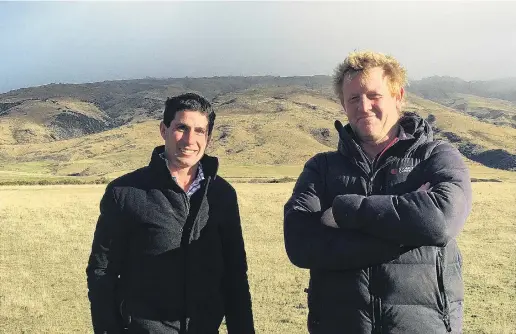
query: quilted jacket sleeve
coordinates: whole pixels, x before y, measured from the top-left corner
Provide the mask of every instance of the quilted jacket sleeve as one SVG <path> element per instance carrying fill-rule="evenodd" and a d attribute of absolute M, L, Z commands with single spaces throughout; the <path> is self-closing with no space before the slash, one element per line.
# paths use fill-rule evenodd
<path fill-rule="evenodd" d="M 253 319 L 251 298 L 247 274 L 247 263 L 238 204 L 235 190 L 231 186 L 228 194 L 224 201 L 226 205 L 224 210 L 227 216 L 225 223 L 222 227 L 222 243 L 224 259 L 225 273 L 223 283 L 223 288 L 225 291 L 225 312 L 227 328 L 229 334 L 255 334 Z"/>
<path fill-rule="evenodd" d="M 120 273 L 121 264 L 123 256 L 124 240 L 120 214 L 115 199 L 112 188 L 108 186 L 104 195 L 100 203 L 100 215 L 98 219 L 94 235 L 91 252 L 86 271 L 87 275 L 88 297 L 90 302 L 93 327 L 95 333 L 120 333 L 122 329 L 121 318 L 116 296 L 118 277 Z"/>
<path fill-rule="evenodd" d="M 469 171 L 457 149 L 447 143 L 438 144 L 425 163 L 424 174 L 431 187 L 429 191 L 417 190 L 399 196 L 389 195 L 375 195 L 367 197 L 356 195 L 341 195 L 336 197 L 333 202 L 333 210 L 336 221 L 340 228 L 355 230 L 398 243 L 410 246 L 445 246 L 449 241 L 457 236 L 463 227 L 472 207 L 472 192 Z"/>
<path fill-rule="evenodd" d="M 325 170 L 322 160 L 325 156 L 317 155 L 307 162 L 295 185 L 292 195 L 284 207 L 284 238 L 287 255 L 293 264 L 302 268 L 316 269 L 339 270 L 364 268 L 373 265 L 389 261 L 399 256 L 400 252 L 400 244 L 370 235 L 357 230 L 332 228 L 321 223 L 321 219 L 333 219 L 331 207 L 323 212 L 321 206 L 321 197 L 324 191 L 322 182 Z"/>

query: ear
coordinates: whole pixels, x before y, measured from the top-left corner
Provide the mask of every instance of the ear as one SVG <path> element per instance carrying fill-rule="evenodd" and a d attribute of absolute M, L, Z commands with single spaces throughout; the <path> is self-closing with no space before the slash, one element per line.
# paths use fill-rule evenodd
<path fill-rule="evenodd" d="M 403 102 L 404 93 L 404 89 L 405 88 L 401 87 L 399 93 L 396 98 L 396 106 L 399 112 L 400 111 L 401 111 L 402 104 Z"/>
<path fill-rule="evenodd" d="M 167 128 L 163 121 L 161 121 L 160 124 L 160 133 L 163 139 L 166 140 L 166 130 Z"/>

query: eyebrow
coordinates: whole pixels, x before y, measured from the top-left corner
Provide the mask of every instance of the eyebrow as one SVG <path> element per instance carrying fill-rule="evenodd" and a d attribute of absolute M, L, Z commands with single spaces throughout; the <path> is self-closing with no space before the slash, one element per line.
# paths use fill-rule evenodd
<path fill-rule="evenodd" d="M 193 129 L 192 128 L 197 131 L 200 130 L 205 130 L 209 127 L 208 126 L 204 127 L 200 126 L 195 126 L 193 127 L 187 124 L 182 122 L 178 122 L 176 126 L 177 127 L 185 127 L 189 129 Z"/>

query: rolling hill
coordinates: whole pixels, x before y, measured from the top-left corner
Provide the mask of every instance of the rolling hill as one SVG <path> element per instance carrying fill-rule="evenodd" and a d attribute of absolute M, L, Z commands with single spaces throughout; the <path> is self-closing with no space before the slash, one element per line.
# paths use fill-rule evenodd
<path fill-rule="evenodd" d="M 152 147 L 162 143 L 158 128 L 165 98 L 181 92 L 194 90 L 210 98 L 213 102 L 217 112 L 217 120 L 209 153 L 219 156 L 223 166 L 222 173 L 233 177 L 295 176 L 308 158 L 318 152 L 336 149 L 337 137 L 333 125 L 334 119 L 346 120 L 336 99 L 331 92 L 331 81 L 328 76 L 283 78 L 267 77 L 238 77 L 155 80 L 150 79 L 77 85 L 50 85 L 13 91 L 0 96 L 0 182 L 14 180 L 78 178 L 92 180 L 100 177 L 111 178 L 124 172 L 147 164 Z M 472 166 L 484 166 L 516 171 L 516 129 L 509 126 L 501 126 L 482 121 L 468 114 L 410 93 L 404 110 L 417 112 L 430 121 L 438 137 L 449 140 L 461 150 Z"/>
<path fill-rule="evenodd" d="M 497 125 L 516 127 L 516 79 L 505 79 L 486 81 L 476 81 L 468 82 L 457 78 L 437 76 L 411 82 L 407 90 L 419 96 L 452 108 L 460 112 L 471 115 L 482 121 Z"/>

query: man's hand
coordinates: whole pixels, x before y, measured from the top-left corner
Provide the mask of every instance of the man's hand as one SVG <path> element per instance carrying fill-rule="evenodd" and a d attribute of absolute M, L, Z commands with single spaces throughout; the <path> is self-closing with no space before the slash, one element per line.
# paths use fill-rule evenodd
<path fill-rule="evenodd" d="M 332 210 L 335 221 L 338 221 L 338 225 L 340 228 L 351 229 L 356 229 L 360 227 L 361 221 L 358 220 L 358 212 L 363 201 L 366 197 L 362 195 L 354 194 L 342 194 L 344 195 L 339 195 L 334 198 L 332 206 Z"/>
<path fill-rule="evenodd" d="M 431 190 L 431 186 L 429 182 L 427 182 L 424 184 L 419 188 L 418 189 L 417 191 L 429 191 Z"/>
<path fill-rule="evenodd" d="M 332 208 L 331 207 L 326 210 L 323 213 L 320 220 L 322 224 L 334 228 L 339 228 L 339 227 L 335 221 L 333 214 Z"/>

